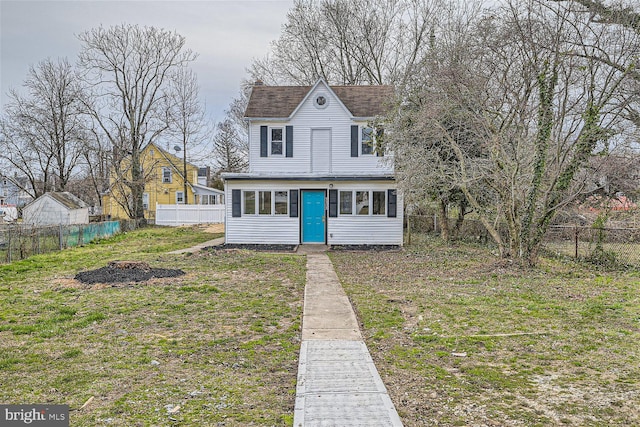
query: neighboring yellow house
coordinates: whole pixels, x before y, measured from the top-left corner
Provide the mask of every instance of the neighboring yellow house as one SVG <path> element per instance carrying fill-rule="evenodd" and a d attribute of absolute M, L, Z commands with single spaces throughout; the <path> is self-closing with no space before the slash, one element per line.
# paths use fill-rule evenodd
<path fill-rule="evenodd" d="M 141 151 L 141 161 L 145 178 L 145 188 L 143 196 L 144 217 L 150 220 L 155 220 L 156 204 L 185 204 L 185 200 L 190 204 L 206 204 L 223 203 L 221 199 L 217 198 L 222 192 L 198 183 L 198 167 L 187 162 L 187 186 L 185 195 L 183 171 L 183 159 L 176 156 L 161 148 L 157 144 L 150 143 Z M 113 172 L 111 173 L 109 190 L 102 196 L 103 208 L 103 214 L 109 216 L 113 219 L 120 218 L 129 218 L 127 211 L 122 207 L 122 203 L 127 203 L 127 187 L 119 183 L 117 175 Z"/>

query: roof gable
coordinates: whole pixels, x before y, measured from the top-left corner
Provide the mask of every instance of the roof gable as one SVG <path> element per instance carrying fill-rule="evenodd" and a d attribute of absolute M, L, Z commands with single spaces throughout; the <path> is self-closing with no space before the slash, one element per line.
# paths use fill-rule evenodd
<path fill-rule="evenodd" d="M 29 206 L 46 197 L 50 198 L 65 208 L 69 210 L 73 210 L 87 208 L 87 205 L 80 199 L 74 195 L 68 192 L 48 192 L 34 200 L 24 207 Z"/>
<path fill-rule="evenodd" d="M 244 117 L 249 119 L 256 118 L 276 118 L 281 119 L 290 118 L 316 87 L 320 84 L 324 84 L 348 110 L 352 117 L 359 117 L 363 118 L 383 115 L 387 112 L 394 97 L 393 87 L 384 85 L 350 86 L 330 86 L 320 79 L 314 86 L 277 86 L 255 85 L 252 90 Z"/>

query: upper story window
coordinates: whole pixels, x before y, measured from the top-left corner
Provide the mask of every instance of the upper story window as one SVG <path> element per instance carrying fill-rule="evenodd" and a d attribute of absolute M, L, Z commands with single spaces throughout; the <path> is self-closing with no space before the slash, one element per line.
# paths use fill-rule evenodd
<path fill-rule="evenodd" d="M 162 170 L 162 183 L 172 183 L 172 173 L 171 169 L 167 167 L 163 167 Z"/>
<path fill-rule="evenodd" d="M 375 122 L 365 126 L 357 125 L 351 125 L 351 157 L 366 156 L 377 156 L 382 157 L 385 153 L 383 138 L 384 132 L 384 128 Z"/>
<path fill-rule="evenodd" d="M 369 127 L 363 127 L 361 133 L 361 147 L 362 145 L 361 151 L 362 155 L 370 155 L 374 153 L 374 140 L 373 136 L 374 132 L 373 128 Z"/>
<path fill-rule="evenodd" d="M 270 133 L 271 141 L 271 155 L 283 155 L 283 128 L 271 128 Z"/>

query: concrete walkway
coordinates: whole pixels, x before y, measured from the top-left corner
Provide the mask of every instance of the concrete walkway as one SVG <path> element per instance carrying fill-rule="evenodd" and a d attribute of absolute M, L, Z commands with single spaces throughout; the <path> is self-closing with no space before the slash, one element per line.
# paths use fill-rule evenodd
<path fill-rule="evenodd" d="M 299 362 L 294 417 L 294 427 L 334 426 L 403 426 L 400 419 L 373 362 L 361 335 L 356 317 L 323 246 L 312 246 L 302 245 L 297 252 L 307 254 L 307 273 L 304 300 L 302 339 Z"/>
<path fill-rule="evenodd" d="M 169 252 L 169 254 L 175 254 L 194 253 L 199 251 L 207 247 L 220 245 L 224 243 L 226 238 L 221 237 L 216 239 L 215 239 L 196 245 L 192 247 L 178 250 Z"/>

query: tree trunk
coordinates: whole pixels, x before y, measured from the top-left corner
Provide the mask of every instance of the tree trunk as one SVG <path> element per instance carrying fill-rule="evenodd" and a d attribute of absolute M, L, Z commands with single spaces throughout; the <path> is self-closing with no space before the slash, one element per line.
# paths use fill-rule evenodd
<path fill-rule="evenodd" d="M 441 238 L 446 242 L 450 242 L 450 235 L 449 224 L 447 216 L 447 205 L 446 201 L 441 198 L 439 201 L 439 212 L 441 227 Z"/>

